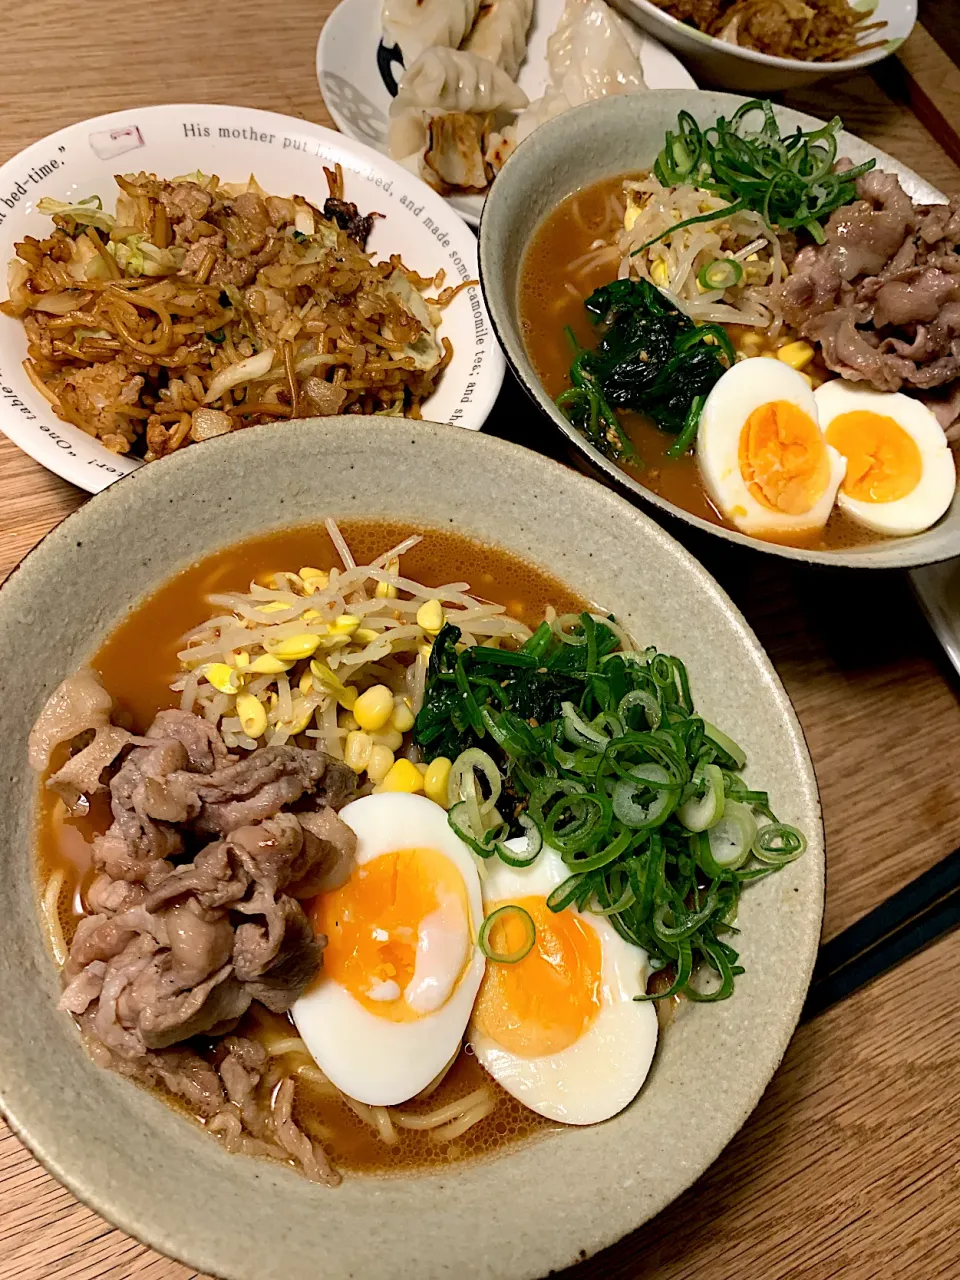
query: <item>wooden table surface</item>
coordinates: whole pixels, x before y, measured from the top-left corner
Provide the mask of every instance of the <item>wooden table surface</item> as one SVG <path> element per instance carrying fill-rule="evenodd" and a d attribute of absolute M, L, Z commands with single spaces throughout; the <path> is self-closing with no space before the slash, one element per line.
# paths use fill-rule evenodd
<path fill-rule="evenodd" d="M 618 1245 L 568 1273 L 577 1280 L 617 1276 L 661 1280 L 863 1280 L 960 1276 L 960 1022 L 954 1012 L 955 980 L 960 967 L 960 932 L 800 1029 L 757 1111 L 713 1168 L 668 1212 Z M 960 714 L 953 679 L 900 575 L 813 571 L 683 534 L 736 600 L 766 645 L 796 706 L 817 768 L 826 822 L 828 877 L 825 937 L 833 935 L 960 843 Z M 45 133 L 87 116 L 140 103 L 227 102 L 278 111 L 330 124 L 314 75 L 315 37 L 334 0 L 264 5 L 256 0 L 159 0 L 139 8 L 114 0 L 84 6 L 34 0 L 20 12 L 11 4 L 0 18 L 0 163 Z M 790 95 L 789 104 L 821 115 L 839 112 L 850 129 L 897 156 L 947 192 L 960 193 L 960 72 L 934 38 L 957 0 L 927 0 L 927 23 L 879 73 Z M 110 1227 L 58 1185 L 0 1122 L 0 1280 L 127 1280 L 187 1280 L 196 1275 Z M 0 437 L 0 577 L 86 495 L 53 477 Z M 543 448 L 543 428 L 515 392 L 507 388 L 491 422 L 491 430 Z"/>

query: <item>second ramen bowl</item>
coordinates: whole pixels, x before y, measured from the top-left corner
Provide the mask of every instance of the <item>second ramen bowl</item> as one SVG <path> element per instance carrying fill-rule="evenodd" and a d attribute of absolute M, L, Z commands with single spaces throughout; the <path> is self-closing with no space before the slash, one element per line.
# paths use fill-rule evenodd
<path fill-rule="evenodd" d="M 960 555 L 960 499 L 955 495 L 950 509 L 936 525 L 920 534 L 836 550 L 813 550 L 765 542 L 708 521 L 677 506 L 640 484 L 594 447 L 569 422 L 542 385 L 526 349 L 518 309 L 518 285 L 525 252 L 543 219 L 569 195 L 602 179 L 650 169 L 680 111 L 689 111 L 703 128 L 724 114 L 728 119 L 745 100 L 730 94 L 678 90 L 608 98 L 571 110 L 538 129 L 507 162 L 487 198 L 479 232 L 481 279 L 489 313 L 512 370 L 540 409 L 566 437 L 584 469 L 638 502 L 725 540 L 785 558 L 837 567 L 903 569 L 938 562 Z M 840 134 L 840 153 L 856 163 L 874 157 L 881 169 L 897 174 L 906 192 L 916 201 L 938 204 L 947 198 L 900 162 L 849 134 Z M 775 111 L 782 130 L 819 128 L 822 121 L 778 106 Z"/>

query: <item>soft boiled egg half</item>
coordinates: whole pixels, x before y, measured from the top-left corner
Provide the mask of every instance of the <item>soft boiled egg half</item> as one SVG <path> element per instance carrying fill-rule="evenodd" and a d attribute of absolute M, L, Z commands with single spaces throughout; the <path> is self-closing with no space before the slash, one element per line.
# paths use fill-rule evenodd
<path fill-rule="evenodd" d="M 846 458 L 846 472 L 837 497 L 838 508 L 851 519 L 870 530 L 889 535 L 908 535 L 924 531 L 937 521 L 950 506 L 956 487 L 956 469 L 953 454 L 937 418 L 923 403 L 906 395 L 878 392 L 835 379 L 822 385 L 814 394 L 819 420 L 828 448 L 834 448 Z"/>
<path fill-rule="evenodd" d="M 579 1126 L 610 1118 L 627 1106 L 640 1090 L 650 1068 L 657 1042 L 657 1016 L 652 1002 L 635 1000 L 645 992 L 648 969 L 647 953 L 623 940 L 604 918 L 570 908 L 555 913 L 546 905 L 547 896 L 571 874 L 556 852 L 545 846 L 531 866 L 514 868 L 492 858 L 487 864 L 481 892 L 488 917 L 509 903 L 524 909 L 537 930 L 531 949 L 515 963 L 489 961 L 467 1037 L 482 1065 L 503 1088 L 531 1109 L 551 1119 Z M 503 912 L 501 920 L 492 924 L 489 939 L 494 954 L 516 954 L 526 925 L 519 913 Z M 494 934 L 502 926 L 503 938 Z"/>
<path fill-rule="evenodd" d="M 431 1084 L 459 1049 L 484 972 L 484 959 L 476 941 L 483 914 L 478 873 L 470 852 L 449 827 L 445 811 L 425 797 L 402 793 L 386 793 L 359 798 L 342 809 L 339 816 L 357 835 L 356 866 L 345 884 L 316 898 L 312 912 L 315 929 L 328 938 L 317 982 L 293 1005 L 292 1014 L 304 1043 L 322 1071 L 348 1096 L 371 1105 L 392 1105 L 406 1101 Z"/>
<path fill-rule="evenodd" d="M 764 540 L 788 542 L 811 537 L 826 526 L 847 467 L 846 458 L 825 439 L 819 425 L 814 391 L 801 373 L 776 360 L 755 358 L 736 363 L 721 376 L 706 400 L 698 429 L 697 455 L 704 486 L 715 506 L 738 530 Z"/>

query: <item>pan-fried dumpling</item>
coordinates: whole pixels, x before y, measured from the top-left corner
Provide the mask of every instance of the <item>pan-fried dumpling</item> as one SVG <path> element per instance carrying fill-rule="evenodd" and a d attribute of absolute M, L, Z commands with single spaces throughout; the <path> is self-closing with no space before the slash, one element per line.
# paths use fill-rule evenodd
<path fill-rule="evenodd" d="M 548 60 L 551 71 L 551 84 L 543 95 L 519 115 L 515 123 L 490 138 L 485 159 L 497 171 L 515 147 L 541 125 L 572 107 L 613 94 L 638 92 L 646 90 L 641 64 L 631 44 L 621 19 L 601 0 L 568 0 L 557 29 L 548 41 Z"/>
<path fill-rule="evenodd" d="M 499 65 L 514 80 L 526 55 L 527 35 L 533 12 L 534 0 L 484 0 L 474 25 L 462 47 Z"/>
<path fill-rule="evenodd" d="M 402 159 L 422 150 L 426 142 L 430 117 L 440 112 L 457 112 L 487 116 L 494 113 L 519 111 L 528 104 L 527 97 L 502 69 L 486 59 L 468 52 L 437 47 L 427 49 L 404 74 L 396 97 L 390 107 L 389 148 L 393 158 Z"/>
<path fill-rule="evenodd" d="M 437 46 L 457 49 L 475 21 L 481 0 L 383 0 L 382 23 L 386 38 L 400 47 L 408 68 L 424 49 Z"/>
<path fill-rule="evenodd" d="M 554 33 L 548 41 L 548 57 L 552 85 L 566 94 L 572 106 L 616 93 L 632 92 L 647 89 L 640 62 L 631 44 L 623 21 L 601 0 L 567 0 L 564 13 Z"/>
<path fill-rule="evenodd" d="M 428 140 L 419 171 L 421 177 L 443 195 L 454 191 L 478 193 L 486 189 L 493 175 L 484 158 L 485 140 L 489 125 L 489 118 L 461 112 L 442 112 L 431 116 L 428 128 Z"/>

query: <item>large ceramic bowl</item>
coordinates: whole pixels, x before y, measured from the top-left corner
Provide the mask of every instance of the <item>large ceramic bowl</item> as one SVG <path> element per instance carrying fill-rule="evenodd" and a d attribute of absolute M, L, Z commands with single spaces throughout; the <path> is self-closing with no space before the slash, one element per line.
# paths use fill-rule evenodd
<path fill-rule="evenodd" d="M 0 671 L 4 672 L 0 886 L 5 935 L 0 960 L 0 1089 L 9 1121 L 45 1164 L 80 1197 L 118 1225 L 190 1266 L 232 1280 L 394 1280 L 400 1277 L 536 1277 L 604 1247 L 663 1208 L 706 1169 L 745 1120 L 780 1061 L 799 1015 L 819 940 L 823 886 L 822 832 L 813 770 L 793 709 L 754 634 L 706 571 L 649 519 L 605 489 L 525 450 L 446 426 L 350 418 L 261 427 L 198 447 L 126 477 L 68 519 L 31 554 L 0 592 Z M 329 515 L 396 518 L 464 531 L 536 562 L 611 609 L 629 628 L 687 661 L 699 708 L 741 741 L 750 758 L 749 776 L 769 787 L 777 812 L 811 837 L 805 857 L 744 893 L 738 922 L 745 973 L 728 1003 L 690 1007 L 663 1038 L 652 1072 L 637 1102 L 607 1125 L 552 1134 L 493 1159 L 409 1177 L 349 1176 L 335 1192 L 315 1185 L 282 1167 L 225 1153 L 214 1140 L 145 1091 L 89 1062 L 70 1018 L 56 1011 L 59 981 L 38 924 L 32 850 L 35 787 L 25 763 L 27 731 L 50 689 L 89 655 L 129 608 L 186 564 L 240 538 Z"/>
<path fill-rule="evenodd" d="M 807 62 L 777 57 L 732 45 L 677 20 L 649 0 L 611 0 L 614 6 L 651 36 L 679 54 L 694 71 L 701 82 L 725 89 L 749 93 L 784 91 L 825 79 L 854 75 L 877 63 L 897 49 L 909 35 L 917 19 L 917 0 L 877 0 L 874 8 L 870 0 L 853 0 L 851 7 L 859 11 L 873 7 L 871 20 L 886 22 L 886 29 L 876 34 L 883 37 L 883 43 L 850 58 L 833 62 Z M 863 43 L 871 43 L 874 37 L 870 34 Z"/>
<path fill-rule="evenodd" d="M 605 177 L 650 168 L 682 109 L 691 113 L 702 126 L 714 122 L 721 113 L 728 118 L 746 100 L 728 94 L 677 90 L 644 97 L 616 96 L 577 108 L 542 126 L 516 150 L 501 172 L 488 197 L 480 227 L 480 260 L 481 280 L 489 312 L 512 369 L 532 399 L 567 437 L 587 468 L 632 497 L 729 541 L 794 560 L 860 568 L 908 568 L 960 556 L 960 496 L 955 496 L 950 509 L 936 526 L 916 536 L 879 542 L 840 551 L 815 551 L 775 545 L 712 523 L 683 510 L 639 484 L 592 446 L 573 428 L 543 388 L 525 348 L 517 311 L 518 278 L 525 249 L 542 220 L 568 195 Z M 912 199 L 933 203 L 947 200 L 945 196 L 897 160 L 849 134 L 840 134 L 840 152 L 856 163 L 875 156 L 879 167 L 896 173 Z M 776 106 L 776 116 L 784 130 L 817 128 L 822 122 L 804 114 Z"/>

